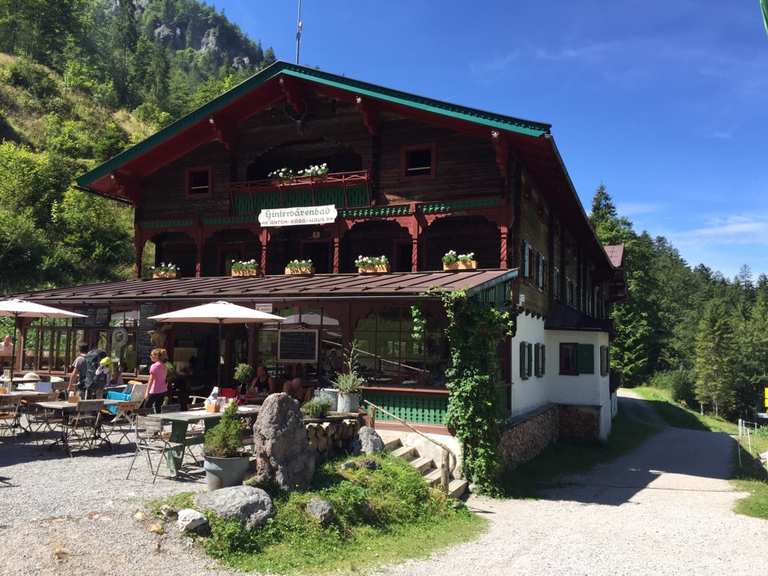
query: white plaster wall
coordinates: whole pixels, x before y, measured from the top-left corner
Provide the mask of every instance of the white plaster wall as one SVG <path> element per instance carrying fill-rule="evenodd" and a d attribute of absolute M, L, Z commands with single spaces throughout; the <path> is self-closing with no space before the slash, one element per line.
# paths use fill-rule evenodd
<path fill-rule="evenodd" d="M 613 418 L 612 417 L 612 402 L 609 398 L 609 401 L 601 406 L 600 415 L 600 422 L 599 439 L 602 441 L 606 441 L 611 431 Z"/>
<path fill-rule="evenodd" d="M 544 377 L 537 377 L 532 373 L 531 377 L 525 380 L 520 377 L 520 342 L 527 342 L 533 345 L 537 343 L 545 344 L 544 320 L 540 318 L 535 318 L 527 314 L 520 314 L 517 318 L 517 325 L 516 334 L 511 343 L 511 379 L 512 383 L 511 390 L 511 415 L 516 416 L 530 411 L 549 402 L 548 381 L 550 377 L 549 358 L 554 350 L 547 347 L 545 351 L 545 361 L 547 365 Z"/>
<path fill-rule="evenodd" d="M 610 401 L 609 382 L 609 375 L 601 376 L 599 372 L 600 368 L 599 353 L 600 346 L 605 346 L 609 344 L 608 334 L 603 332 L 567 331 L 560 331 L 548 330 L 546 339 L 547 361 L 547 372 L 550 378 L 549 387 L 550 392 L 549 397 L 550 402 L 571 405 L 579 405 L 602 406 Z M 561 343 L 593 344 L 594 348 L 594 362 L 595 374 L 559 375 L 559 347 Z"/>

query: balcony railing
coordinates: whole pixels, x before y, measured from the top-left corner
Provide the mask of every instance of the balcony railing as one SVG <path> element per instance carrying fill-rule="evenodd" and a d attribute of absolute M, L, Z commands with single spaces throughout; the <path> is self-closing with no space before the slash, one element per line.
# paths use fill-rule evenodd
<path fill-rule="evenodd" d="M 257 214 L 261 209 L 284 208 L 335 204 L 337 208 L 351 208 L 369 206 L 371 202 L 369 184 L 369 176 L 367 171 L 330 173 L 322 177 L 301 177 L 288 180 L 273 179 L 230 183 L 229 188 L 233 215 Z"/>

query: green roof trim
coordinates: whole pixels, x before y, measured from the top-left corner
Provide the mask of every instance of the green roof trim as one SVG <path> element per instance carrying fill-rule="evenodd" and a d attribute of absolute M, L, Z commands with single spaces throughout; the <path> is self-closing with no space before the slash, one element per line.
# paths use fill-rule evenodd
<path fill-rule="evenodd" d="M 478 198 L 476 199 L 469 199 L 453 201 L 437 202 L 424 203 L 419 205 L 418 208 L 423 214 L 430 214 L 452 212 L 457 210 L 481 208 L 498 206 L 501 202 L 501 198 Z"/>
<path fill-rule="evenodd" d="M 179 133 L 224 108 L 245 94 L 281 74 L 315 82 L 365 96 L 497 129 L 512 131 L 529 136 L 538 137 L 549 133 L 551 125 L 502 115 L 449 103 L 399 91 L 294 64 L 278 61 L 192 112 L 91 170 L 76 179 L 78 185 L 84 187 L 116 170 L 125 163 L 132 160 Z"/>
<path fill-rule="evenodd" d="M 182 228 L 192 226 L 196 223 L 191 219 L 171 219 L 163 220 L 157 219 L 159 220 L 147 220 L 138 222 L 140 228 L 146 229 Z"/>
<path fill-rule="evenodd" d="M 225 225 L 254 223 L 258 221 L 258 212 L 256 215 L 248 214 L 229 216 L 220 216 L 202 217 L 201 219 L 203 224 L 208 225 Z"/>
<path fill-rule="evenodd" d="M 403 216 L 411 214 L 410 205 L 407 204 L 403 205 L 398 205 L 362 208 L 343 209 L 339 210 L 339 216 L 346 218 L 372 218 L 398 216 Z"/>

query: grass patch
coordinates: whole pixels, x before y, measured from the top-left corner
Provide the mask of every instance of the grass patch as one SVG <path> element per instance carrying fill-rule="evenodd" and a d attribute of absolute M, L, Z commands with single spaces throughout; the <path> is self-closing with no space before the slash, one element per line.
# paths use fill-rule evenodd
<path fill-rule="evenodd" d="M 667 424 L 674 427 L 705 431 L 722 432 L 729 434 L 737 434 L 737 425 L 724 419 L 700 413 L 678 404 L 673 400 L 669 391 L 651 387 L 637 387 L 630 389 L 649 402 L 652 407 Z"/>
<path fill-rule="evenodd" d="M 650 402 L 659 415 L 671 426 L 730 434 L 738 443 L 733 453 L 732 474 L 731 483 L 737 489 L 749 495 L 735 503 L 734 512 L 749 516 L 768 519 L 768 474 L 758 459 L 758 455 L 768 450 L 768 429 L 764 428 L 752 431 L 748 440 L 746 436 L 738 437 L 738 425 L 720 418 L 709 415 L 702 415 L 673 401 L 668 391 L 651 387 L 640 387 L 631 389 Z"/>
<path fill-rule="evenodd" d="M 303 574 L 350 573 L 392 562 L 426 555 L 441 547 L 466 541 L 478 535 L 485 527 L 485 520 L 469 512 L 465 506 L 428 487 L 419 473 L 402 460 L 384 456 L 353 458 L 357 461 L 374 459 L 379 467 L 373 471 L 361 466 L 352 470 L 341 470 L 341 461 L 328 462 L 317 472 L 311 491 L 278 494 L 273 496 L 276 513 L 260 530 L 247 530 L 236 522 L 210 516 L 211 536 L 197 540 L 209 555 L 236 569 L 278 574 Z M 314 497 L 324 498 L 332 504 L 336 518 L 329 526 L 322 526 L 305 512 L 306 504 Z M 193 507 L 190 493 L 150 502 L 150 509 L 157 513 L 163 504 L 179 507 Z"/>
<path fill-rule="evenodd" d="M 636 420 L 619 411 L 613 423 L 612 430 L 607 442 L 603 444 L 598 443 L 588 444 L 552 444 L 533 460 L 521 465 L 506 474 L 502 484 L 505 495 L 516 498 L 537 498 L 539 489 L 557 485 L 562 477 L 588 470 L 598 464 L 612 460 L 636 448 L 652 435 L 658 432 L 658 428 L 650 424 Z"/>

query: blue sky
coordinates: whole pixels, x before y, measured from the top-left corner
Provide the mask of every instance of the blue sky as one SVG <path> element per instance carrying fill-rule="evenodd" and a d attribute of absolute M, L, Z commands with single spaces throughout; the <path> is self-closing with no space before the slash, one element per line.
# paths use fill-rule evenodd
<path fill-rule="evenodd" d="M 761 21 L 758 0 L 537 0 L 387 0 L 304 0 L 302 62 L 328 71 L 445 100 L 553 124 L 553 133 L 583 202 L 588 209 L 594 189 L 603 181 L 624 215 L 630 216 L 637 228 L 668 237 L 691 265 L 703 263 L 732 277 L 744 263 L 750 265 L 755 276 L 768 270 L 768 39 Z M 212 1 L 253 38 L 274 48 L 279 59 L 294 61 L 296 1 Z"/>

